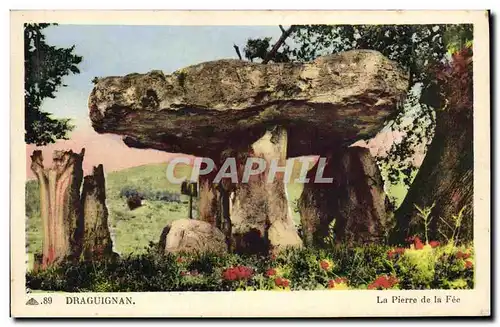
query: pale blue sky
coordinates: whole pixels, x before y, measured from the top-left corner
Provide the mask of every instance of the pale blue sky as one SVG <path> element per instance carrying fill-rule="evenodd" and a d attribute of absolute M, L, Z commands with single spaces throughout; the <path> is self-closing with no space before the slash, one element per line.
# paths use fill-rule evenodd
<path fill-rule="evenodd" d="M 59 25 L 50 27 L 45 30 L 46 40 L 51 45 L 63 47 L 75 46 L 75 53 L 83 57 L 83 61 L 79 66 L 81 73 L 76 75 L 71 75 L 64 78 L 64 83 L 68 85 L 57 92 L 55 99 L 47 99 L 42 105 L 42 110 L 53 113 L 55 117 L 73 118 L 76 125 L 88 124 L 87 100 L 93 86 L 91 80 L 96 76 L 124 75 L 130 73 L 144 73 L 154 69 L 162 70 L 166 73 L 170 73 L 180 68 L 201 62 L 225 58 L 237 58 L 232 44 L 238 44 L 242 50 L 248 38 L 271 36 L 275 41 L 280 36 L 281 32 L 278 26 L 131 26 L 93 25 Z"/>

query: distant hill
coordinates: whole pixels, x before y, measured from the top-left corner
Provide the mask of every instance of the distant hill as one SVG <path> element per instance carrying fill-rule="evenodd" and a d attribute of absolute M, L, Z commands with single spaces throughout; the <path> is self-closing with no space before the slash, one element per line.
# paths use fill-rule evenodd
<path fill-rule="evenodd" d="M 30 168 L 31 163 L 30 157 L 34 150 L 42 150 L 44 158 L 44 163 L 47 167 L 51 165 L 51 160 L 54 150 L 72 150 L 79 153 L 85 147 L 85 155 L 83 165 L 84 172 L 88 173 L 92 171 L 92 167 L 102 163 L 106 172 L 112 172 L 142 165 L 158 163 L 164 163 L 181 154 L 170 153 L 149 149 L 137 149 L 126 146 L 122 141 L 121 136 L 109 134 L 97 134 L 90 126 L 84 125 L 80 125 L 76 131 L 70 133 L 71 140 L 59 140 L 55 143 L 40 147 L 33 145 L 26 145 L 26 174 L 29 179 L 33 179 L 34 175 Z M 182 155 L 192 159 L 192 156 Z"/>
<path fill-rule="evenodd" d="M 180 185 L 172 184 L 166 177 L 167 163 L 139 166 L 108 173 L 106 177 L 106 185 L 107 205 L 109 212 L 109 223 L 116 252 L 122 254 L 143 252 L 148 245 L 150 241 L 157 242 L 164 227 L 172 220 L 188 217 L 188 197 L 180 195 Z M 39 202 L 38 184 L 36 180 L 31 180 L 26 183 L 27 246 L 29 253 L 41 252 L 41 239 L 42 235 Z M 124 198 L 119 194 L 132 190 L 145 194 L 153 199 L 146 199 L 143 206 L 131 211 L 128 207 Z M 299 197 L 302 190 L 302 185 L 292 183 L 288 188 L 289 198 L 291 205 Z M 176 177 L 190 176 L 191 166 L 183 164 L 177 164 L 174 172 Z M 157 194 L 175 194 L 180 196 L 181 202 L 158 200 Z M 300 219 L 298 213 L 294 213 L 294 219 L 298 224 Z"/>
<path fill-rule="evenodd" d="M 109 223 L 116 252 L 123 254 L 134 252 L 142 252 L 148 245 L 150 241 L 158 242 L 161 232 L 170 220 L 188 217 L 188 207 L 186 197 L 180 196 L 181 202 L 154 200 L 146 199 L 144 205 L 134 210 L 129 210 L 125 198 L 119 195 L 124 190 L 134 190 L 150 195 L 174 193 L 178 195 L 180 191 L 180 185 L 171 184 L 166 177 L 166 170 L 167 164 L 150 164 L 108 173 L 106 179 L 107 206 L 109 211 Z M 41 251 L 41 238 L 42 234 L 39 204 L 38 184 L 36 180 L 31 180 L 26 183 L 27 246 L 30 253 Z M 176 165 L 176 176 L 188 175 L 192 169 L 189 165 Z"/>
<path fill-rule="evenodd" d="M 107 205 L 109 212 L 109 223 L 116 252 L 122 254 L 143 252 L 148 245 L 150 241 L 157 242 L 164 227 L 172 220 L 188 217 L 188 197 L 180 195 L 180 185 L 171 183 L 166 176 L 167 163 L 144 165 L 107 173 L 106 178 L 106 185 Z M 30 253 L 41 252 L 41 234 L 42 236 L 39 202 L 38 184 L 36 180 L 31 180 L 26 183 L 27 248 Z M 302 191 L 303 184 L 287 184 L 289 204 L 292 209 L 294 222 L 298 225 L 300 224 L 300 215 L 293 210 Z M 129 191 L 135 191 L 147 195 L 143 206 L 133 210 L 129 210 L 123 193 Z M 174 172 L 176 177 L 188 177 L 191 173 L 191 166 L 183 164 L 177 164 Z M 391 188 L 392 196 L 402 199 L 406 191 L 403 186 L 398 185 Z M 164 200 L 168 194 L 173 194 L 180 198 L 181 202 Z M 295 166 L 293 171 L 292 178 L 297 178 L 301 169 Z"/>

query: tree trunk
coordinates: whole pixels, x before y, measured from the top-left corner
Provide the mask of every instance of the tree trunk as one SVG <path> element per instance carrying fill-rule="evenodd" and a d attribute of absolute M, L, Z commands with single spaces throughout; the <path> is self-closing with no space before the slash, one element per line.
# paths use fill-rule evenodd
<path fill-rule="evenodd" d="M 327 163 L 322 177 L 333 178 L 333 183 L 314 183 L 319 162 L 308 172 L 309 182 L 305 184 L 299 202 L 304 242 L 309 246 L 324 246 L 326 238 L 333 232 L 336 241 L 349 244 L 382 243 L 387 235 L 391 225 L 390 216 L 387 209 L 386 195 L 383 188 L 383 182 L 377 165 L 367 149 L 359 147 L 348 147 L 350 148 L 333 150 L 327 157 Z M 334 226 L 330 226 L 335 219 Z"/>
<path fill-rule="evenodd" d="M 82 250 L 84 259 L 98 259 L 106 257 L 110 257 L 113 255 L 112 246 L 112 242 L 108 225 L 108 211 L 106 205 L 105 180 L 102 163 L 93 169 L 93 174 L 84 177 L 82 196 L 82 205 L 84 214 L 84 218 L 82 234 Z"/>
<path fill-rule="evenodd" d="M 78 257 L 80 247 L 78 233 L 78 228 L 81 223 L 80 187 L 83 175 L 82 164 L 84 153 L 83 148 L 79 155 L 70 151 L 55 151 L 53 157 L 53 168 L 44 169 L 42 151 L 34 151 L 31 157 L 32 161 L 31 168 L 37 177 L 40 187 L 40 206 L 43 230 L 42 263 L 43 268 L 65 259 Z"/>
<path fill-rule="evenodd" d="M 274 57 L 279 49 L 285 41 L 296 28 L 296 25 L 291 25 L 288 30 L 284 30 L 280 24 L 280 29 L 282 30 L 282 34 L 278 40 L 263 60 L 262 62 L 263 64 L 267 64 L 271 59 L 272 61 Z"/>
<path fill-rule="evenodd" d="M 472 110 L 454 110 L 450 109 L 437 111 L 435 135 L 424 160 L 402 204 L 396 213 L 397 223 L 397 230 L 393 238 L 394 242 L 403 242 L 407 236 L 417 235 L 424 235 L 423 221 L 419 217 L 415 204 L 421 208 L 434 206 L 429 217 L 432 220 L 428 230 L 430 240 L 450 238 L 455 224 L 454 217 L 464 208 L 458 238 L 462 241 L 469 241 L 473 239 L 473 125 Z"/>

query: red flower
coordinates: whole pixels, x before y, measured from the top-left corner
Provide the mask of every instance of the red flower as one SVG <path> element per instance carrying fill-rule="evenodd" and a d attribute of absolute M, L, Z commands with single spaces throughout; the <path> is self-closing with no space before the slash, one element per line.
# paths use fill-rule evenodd
<path fill-rule="evenodd" d="M 423 249 L 424 245 L 424 244 L 418 236 L 412 236 L 407 238 L 406 237 L 406 241 L 411 244 L 412 242 L 414 246 L 414 248 L 418 250 Z"/>
<path fill-rule="evenodd" d="M 390 277 L 383 275 L 385 276 L 380 276 L 376 279 L 372 283 L 368 285 L 368 289 L 387 289 L 391 288 L 398 283 L 398 280 L 393 276 L 388 276 Z"/>
<path fill-rule="evenodd" d="M 266 276 L 269 277 L 276 275 L 276 270 L 273 268 L 269 269 L 266 272 Z"/>
<path fill-rule="evenodd" d="M 416 237 L 414 236 L 410 236 L 406 238 L 405 241 L 410 244 L 413 243 Z"/>
<path fill-rule="evenodd" d="M 177 263 L 181 263 L 185 261 L 184 260 L 182 257 L 178 257 L 176 260 Z"/>
<path fill-rule="evenodd" d="M 233 269 L 231 268 L 224 270 L 223 275 L 224 279 L 231 281 L 237 280 L 236 279 L 237 277 Z"/>
<path fill-rule="evenodd" d="M 335 277 L 334 283 L 339 284 L 343 283 L 347 284 L 348 280 L 347 282 L 347 278 L 343 277 L 337 277 L 336 279 Z"/>
<path fill-rule="evenodd" d="M 277 286 L 281 286 L 282 284 L 282 280 L 284 280 L 280 277 L 279 277 L 275 279 L 275 285 Z"/>
<path fill-rule="evenodd" d="M 437 247 L 441 244 L 440 243 L 439 241 L 433 241 L 429 242 L 429 245 L 433 248 Z"/>
<path fill-rule="evenodd" d="M 396 255 L 400 255 L 404 253 L 406 249 L 404 248 L 396 248 L 392 250 L 389 250 L 387 253 L 388 258 L 391 259 L 395 257 Z"/>
<path fill-rule="evenodd" d="M 465 262 L 465 268 L 468 269 L 472 269 L 473 267 L 473 262 L 468 260 L 466 261 Z"/>
<path fill-rule="evenodd" d="M 279 277 L 278 276 L 275 280 L 275 285 L 279 287 L 280 286 L 284 287 L 288 287 L 290 283 L 288 279 L 283 278 Z"/>
<path fill-rule="evenodd" d="M 187 274 L 186 271 L 181 271 L 180 274 L 181 276 L 185 276 Z"/>
<path fill-rule="evenodd" d="M 456 257 L 459 259 L 464 259 L 464 260 L 469 258 L 471 255 L 470 253 L 466 253 L 459 251 L 456 253 Z"/>
<path fill-rule="evenodd" d="M 320 263 L 321 268 L 324 270 L 328 270 L 330 266 L 329 262 L 325 260 L 322 260 Z"/>
<path fill-rule="evenodd" d="M 237 280 L 247 279 L 251 278 L 253 274 L 253 270 L 251 268 L 243 266 L 238 266 L 236 267 L 231 267 L 224 270 L 223 275 L 224 279 L 232 281 Z"/>
<path fill-rule="evenodd" d="M 335 287 L 335 281 L 333 280 L 329 280 L 328 283 L 328 288 L 330 288 L 330 289 Z"/>
<path fill-rule="evenodd" d="M 424 245 L 424 244 L 417 235 L 416 238 L 415 236 L 413 242 L 415 249 L 419 250 L 423 249 Z"/>

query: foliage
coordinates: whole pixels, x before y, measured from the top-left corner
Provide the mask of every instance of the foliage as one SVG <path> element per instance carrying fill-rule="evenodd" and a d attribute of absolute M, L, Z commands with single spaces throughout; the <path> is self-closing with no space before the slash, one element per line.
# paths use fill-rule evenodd
<path fill-rule="evenodd" d="M 327 236 L 323 239 L 324 244 L 332 246 L 336 243 L 335 234 L 335 228 L 336 220 L 335 218 L 329 223 L 328 227 L 328 231 Z"/>
<path fill-rule="evenodd" d="M 45 42 L 45 37 L 42 30 L 54 24 L 24 24 L 24 31 L 25 93 L 25 142 L 29 144 L 44 145 L 49 143 L 53 143 L 58 139 L 67 139 L 66 133 L 73 128 L 68 119 L 56 119 L 52 118 L 50 113 L 41 111 L 41 106 L 44 99 L 49 98 L 55 98 L 55 93 L 63 84 L 62 78 L 70 73 L 77 74 L 80 72 L 77 66 L 82 61 L 82 57 L 78 56 L 73 53 L 75 47 L 65 48 L 60 48 L 49 45 Z"/>
<path fill-rule="evenodd" d="M 440 217 L 440 221 L 444 223 L 444 227 L 448 227 L 448 231 L 443 231 L 442 229 L 438 229 L 438 231 L 443 237 L 445 239 L 449 242 L 454 244 L 458 244 L 460 240 L 460 229 L 462 225 L 462 221 L 464 217 L 464 212 L 467 206 L 463 206 L 457 214 L 453 214 L 451 218 L 452 225 L 446 221 L 447 220 Z"/>
<path fill-rule="evenodd" d="M 434 135 L 434 129 L 436 121 L 436 116 L 433 110 L 425 104 L 420 103 L 419 98 L 421 88 L 421 84 L 419 84 L 409 90 L 405 100 L 401 107 L 401 110 L 393 120 L 387 122 L 382 132 L 400 133 L 403 137 L 393 143 L 389 151 L 376 157 L 378 164 L 381 169 L 382 177 L 389 182 L 390 185 L 397 185 L 402 182 L 406 189 L 412 182 L 417 172 L 413 159 L 419 147 L 424 146 L 424 150 L 431 142 Z"/>
<path fill-rule="evenodd" d="M 266 257 L 230 254 L 222 256 L 207 254 L 191 255 L 185 254 L 158 254 L 156 244 L 151 244 L 147 252 L 141 255 L 129 256 L 112 261 L 68 263 L 42 271 L 32 271 L 27 274 L 27 287 L 33 290 L 80 292 L 149 291 L 207 291 L 274 290 L 278 291 L 297 290 L 387 289 L 391 288 L 404 289 L 452 289 L 473 288 L 473 254 L 471 249 L 466 247 L 456 247 L 451 244 L 433 247 L 428 244 L 419 250 L 413 245 L 398 250 L 384 246 L 371 246 L 352 248 L 337 246 L 327 249 L 289 249 L 276 256 Z"/>
<path fill-rule="evenodd" d="M 154 201 L 132 211 L 127 209 L 120 192 L 135 179 L 144 181 L 141 188 L 152 190 L 167 189 L 172 193 L 176 189 L 148 176 L 158 169 L 164 170 L 165 165 L 149 165 L 112 173 L 107 176 L 107 191 L 112 197 L 107 199 L 110 215 L 109 219 L 115 248 L 122 255 L 118 260 L 105 262 L 69 262 L 45 271 L 29 272 L 27 278 L 27 288 L 57 291 L 189 291 L 269 290 L 364 289 L 382 289 L 389 288 L 412 289 L 441 288 L 473 288 L 473 253 L 471 247 L 465 245 L 457 246 L 452 240 L 442 246 L 436 241 L 422 242 L 418 236 L 408 240 L 409 244 L 396 248 L 383 245 L 365 245 L 361 247 L 349 247 L 336 244 L 333 233 L 323 249 L 310 248 L 288 249 L 276 256 L 266 257 L 230 254 L 220 256 L 208 254 L 198 255 L 164 255 L 158 254 L 156 245 L 146 246 L 152 240 L 157 240 L 163 228 L 171 220 L 187 217 L 187 205 L 183 203 Z M 27 213 L 36 214 L 29 221 L 29 238 L 42 233 L 31 229 L 40 226 L 38 206 L 30 200 L 27 204 Z M 30 181 L 26 186 L 28 198 L 36 199 L 37 194 L 36 182 Z M 28 243 L 31 253 L 41 251 L 40 243 Z"/>
<path fill-rule="evenodd" d="M 271 50 L 271 46 L 270 42 L 272 38 L 268 37 L 261 39 L 248 39 L 246 45 L 244 49 L 245 58 L 253 62 L 254 59 L 260 59 L 261 61 L 265 60 Z M 289 52 L 289 46 L 285 44 L 282 47 L 282 51 L 277 51 L 271 59 L 274 62 L 289 62 L 290 60 L 288 52 Z"/>
<path fill-rule="evenodd" d="M 430 242 L 429 241 L 428 235 L 429 227 L 431 222 L 434 217 L 430 217 L 433 207 L 434 209 L 435 204 L 435 202 L 432 206 L 428 207 L 421 208 L 417 205 L 416 204 L 414 205 L 417 210 L 417 216 L 422 220 L 424 225 L 425 239 L 426 243 Z"/>
<path fill-rule="evenodd" d="M 123 198 L 128 198 L 136 196 L 144 200 L 158 201 L 175 202 L 179 203 L 181 202 L 179 193 L 175 193 L 164 190 L 165 191 L 155 190 L 157 191 L 150 190 L 146 190 L 142 191 L 133 186 L 127 185 L 120 190 L 119 196 Z"/>
<path fill-rule="evenodd" d="M 313 60 L 319 56 L 355 49 L 371 49 L 376 50 L 400 64 L 402 68 L 408 72 L 410 77 L 410 90 L 408 98 L 400 113 L 387 125 L 388 129 L 405 133 L 402 140 L 394 143 L 388 154 L 377 158 L 379 165 L 386 170 L 385 179 L 391 184 L 396 185 L 402 180 L 407 188 L 411 183 L 416 172 L 416 167 L 411 159 L 415 153 L 415 147 L 420 143 L 429 144 L 433 138 L 435 123 L 434 109 L 440 102 L 433 99 L 439 97 L 435 85 L 437 71 L 433 69 L 443 63 L 451 53 L 472 42 L 472 25 L 417 25 L 298 25 L 289 37 L 290 46 L 285 42 L 278 54 L 290 61 L 301 62 Z M 267 53 L 271 38 L 249 39 L 247 45 L 254 53 Z M 419 91 L 410 91 L 417 85 Z M 448 84 L 448 88 L 455 88 L 454 84 Z M 278 57 L 275 62 L 283 61 Z"/>
<path fill-rule="evenodd" d="M 472 248 L 463 246 L 457 247 L 450 242 L 443 246 L 436 246 L 433 248 L 431 244 L 426 244 L 421 249 L 417 249 L 414 245 L 411 249 L 406 249 L 402 254 L 398 255 L 393 259 L 394 269 L 396 273 L 400 278 L 400 284 L 403 289 L 461 289 L 472 288 L 474 283 L 473 276 L 473 257 Z"/>
<path fill-rule="evenodd" d="M 115 252 L 124 255 L 130 253 L 142 253 L 150 240 L 159 240 L 162 230 L 170 221 L 188 217 L 188 205 L 187 198 L 183 196 L 176 197 L 181 189 L 179 184 L 170 184 L 165 174 L 167 164 L 151 164 L 108 173 L 106 177 L 106 202 L 109 214 L 108 221 Z M 27 249 L 29 253 L 41 252 L 42 240 L 43 236 L 39 204 L 39 192 L 37 180 L 31 180 L 26 183 L 26 238 Z M 132 193 L 134 191 L 146 195 L 147 199 L 142 206 L 132 211 L 128 208 L 125 198 L 120 196 L 121 191 L 126 194 L 127 190 Z M 176 168 L 176 176 L 187 175 L 190 171 L 190 166 L 178 164 Z"/>
<path fill-rule="evenodd" d="M 28 253 L 41 252 L 42 246 L 42 235 L 43 235 L 40 209 L 39 190 L 39 186 L 37 180 L 27 181 L 25 188 L 25 203 L 26 225 L 26 248 Z"/>
<path fill-rule="evenodd" d="M 436 70 L 437 82 L 440 96 L 445 102 L 441 110 L 453 110 L 456 112 L 465 112 L 469 115 L 472 115 L 473 95 L 473 51 L 471 42 L 467 42 L 467 46 L 452 53 L 450 62 L 437 65 L 435 69 Z"/>
<path fill-rule="evenodd" d="M 106 177 L 106 202 L 109 213 L 108 219 L 115 252 L 122 254 L 135 253 L 143 253 L 150 240 L 158 240 L 163 229 L 168 223 L 174 220 L 188 217 L 188 197 L 180 194 L 180 184 L 170 183 L 165 174 L 167 164 L 150 164 L 108 173 Z M 29 253 L 41 252 L 42 235 L 39 202 L 39 192 L 37 180 L 31 180 L 26 183 L 26 242 Z M 128 207 L 126 201 L 126 194 L 141 194 L 145 200 L 142 206 L 131 211 Z M 292 202 L 300 196 L 303 184 L 289 183 L 287 187 L 289 200 Z M 187 165 L 177 164 L 175 172 L 176 177 L 190 176 L 191 167 Z M 294 213 L 293 218 L 296 224 L 300 224 L 300 217 L 299 213 Z M 197 200 L 195 200 L 193 204 L 196 219 Z"/>
<path fill-rule="evenodd" d="M 244 49 L 244 53 L 246 58 L 251 61 L 257 58 L 264 60 L 267 55 L 269 51 L 271 38 L 269 37 L 259 39 L 249 39 Z"/>

